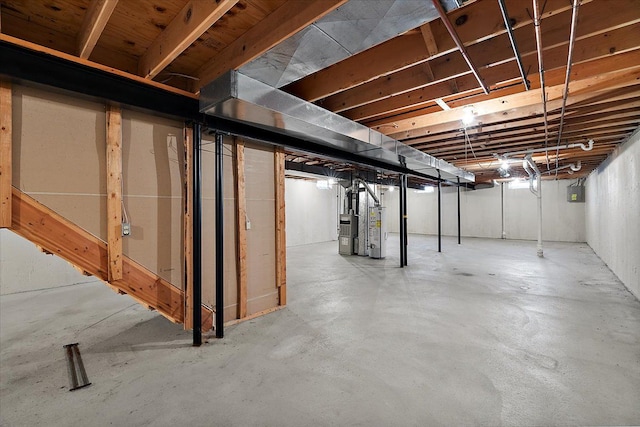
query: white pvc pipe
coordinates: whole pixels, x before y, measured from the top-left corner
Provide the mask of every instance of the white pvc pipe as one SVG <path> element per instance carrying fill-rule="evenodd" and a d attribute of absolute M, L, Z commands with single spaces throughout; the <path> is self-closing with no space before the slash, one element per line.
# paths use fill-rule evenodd
<path fill-rule="evenodd" d="M 517 155 L 553 151 L 561 149 L 581 148 L 584 151 L 592 151 L 594 143 L 593 138 L 587 141 L 588 146 L 583 143 L 574 143 L 561 146 L 553 148 L 544 148 L 524 150 L 513 152 L 505 153 L 502 157 L 511 157 Z"/>
<path fill-rule="evenodd" d="M 530 189 L 532 193 L 536 195 L 538 208 L 538 232 L 537 253 L 538 257 L 543 257 L 542 232 L 542 206 L 541 183 L 541 174 L 535 163 L 532 159 L 531 155 L 527 155 L 523 162 L 523 166 L 530 177 Z M 533 181 L 534 177 L 536 180 L 537 189 L 534 190 L 533 185 Z"/>

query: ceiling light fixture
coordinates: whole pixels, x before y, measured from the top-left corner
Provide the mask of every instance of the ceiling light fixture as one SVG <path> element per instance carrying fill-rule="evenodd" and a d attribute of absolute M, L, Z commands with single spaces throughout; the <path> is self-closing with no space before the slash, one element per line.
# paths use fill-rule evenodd
<path fill-rule="evenodd" d="M 466 127 L 472 124 L 475 120 L 476 111 L 475 110 L 473 106 L 465 106 L 463 109 L 462 124 Z"/>

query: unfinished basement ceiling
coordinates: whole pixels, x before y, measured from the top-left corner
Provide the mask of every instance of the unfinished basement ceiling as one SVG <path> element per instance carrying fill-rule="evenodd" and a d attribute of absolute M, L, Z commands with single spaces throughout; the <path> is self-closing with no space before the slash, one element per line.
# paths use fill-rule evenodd
<path fill-rule="evenodd" d="M 238 70 L 243 74 L 274 87 L 279 88 L 349 57 L 438 18 L 438 14 L 432 2 L 421 0 L 350 0 L 332 12 L 285 40 Z M 455 1 L 449 0 L 447 10 L 451 10 L 457 7 Z"/>
<path fill-rule="evenodd" d="M 342 13 L 357 4 L 340 0 L 225 0 L 215 3 L 180 0 L 148 0 L 101 2 L 94 0 L 0 0 L 0 41 L 79 56 L 83 35 L 97 34 L 97 42 L 88 51 L 88 60 L 193 93 L 230 70 L 286 65 L 282 71 L 256 73 L 288 93 L 476 174 L 477 183 L 500 178 L 498 158 L 506 153 L 536 150 L 533 157 L 547 178 L 583 178 L 599 164 L 640 125 L 640 7 L 637 0 L 583 0 L 578 3 L 572 59 L 568 60 L 573 9 L 569 0 L 504 0 L 530 91 L 525 88 L 506 29 L 498 0 L 471 0 L 446 15 L 489 93 L 485 94 L 440 17 L 423 23 L 397 20 L 403 25 L 388 31 L 383 28 L 379 39 L 347 35 L 333 44 L 312 49 L 322 54 L 310 60 L 297 59 L 310 32 L 330 33 L 332 28 L 346 25 L 331 21 L 331 13 Z M 545 123 L 534 21 L 536 3 L 540 12 L 541 45 L 547 98 Z M 355 32 L 362 30 L 369 13 L 384 23 L 400 3 L 387 10 L 370 7 L 348 18 L 364 24 L 352 26 Z M 261 59 L 279 50 L 292 53 L 291 60 L 268 63 Z M 107 3 L 115 6 L 109 15 L 95 15 L 96 6 Z M 568 97 L 562 114 L 568 61 L 570 68 Z M 461 120 L 466 110 L 472 109 L 473 121 L 465 127 Z M 510 177 L 524 176 L 522 168 L 513 162 Z M 587 152 L 578 145 L 594 140 L 593 148 Z M 150 62 L 157 70 L 148 74 Z M 343 59 L 339 50 L 349 52 Z M 293 71 L 293 62 L 301 68 Z"/>

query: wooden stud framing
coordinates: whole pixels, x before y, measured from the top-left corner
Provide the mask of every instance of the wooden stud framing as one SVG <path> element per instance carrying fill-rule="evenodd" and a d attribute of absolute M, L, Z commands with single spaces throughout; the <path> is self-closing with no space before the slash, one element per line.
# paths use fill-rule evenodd
<path fill-rule="evenodd" d="M 114 282 L 122 279 L 123 264 L 122 241 L 122 142 L 121 111 L 119 106 L 107 105 L 107 151 L 106 155 L 107 171 L 107 227 L 108 249 L 108 282 Z"/>
<path fill-rule="evenodd" d="M 239 0 L 224 0 L 212 1 L 190 0 L 183 8 L 162 33 L 158 36 L 140 59 L 139 64 L 139 74 L 144 77 L 150 79 L 156 76 L 195 41 L 236 4 Z"/>
<path fill-rule="evenodd" d="M 275 152 L 275 192 L 276 226 L 276 284 L 278 288 L 279 296 L 279 305 L 283 306 L 286 305 L 286 230 L 285 207 L 285 155 L 284 150 L 280 147 L 276 147 Z"/>
<path fill-rule="evenodd" d="M 12 210 L 12 97 L 11 83 L 9 81 L 0 79 L 0 228 L 7 228 L 11 226 Z"/>
<path fill-rule="evenodd" d="M 235 180 L 236 186 L 235 190 L 236 208 L 236 215 L 237 245 L 236 250 L 238 263 L 237 268 L 238 306 L 238 311 L 237 315 L 238 319 L 244 319 L 247 315 L 247 238 L 246 215 L 245 171 L 245 147 L 243 142 L 237 141 L 235 145 Z"/>
<path fill-rule="evenodd" d="M 92 0 L 86 12 L 78 38 L 78 56 L 84 59 L 89 58 L 95 46 L 119 0 Z"/>
<path fill-rule="evenodd" d="M 185 162 L 184 171 L 185 175 L 184 180 L 184 198 L 185 202 L 184 211 L 184 286 L 185 291 L 184 306 L 184 330 L 191 330 L 193 327 L 193 225 L 193 129 L 189 126 L 184 127 L 184 138 Z"/>
<path fill-rule="evenodd" d="M 12 218 L 12 231 L 49 252 L 59 256 L 69 262 L 85 274 L 94 276 L 104 281 L 108 280 L 107 244 L 17 189 L 13 188 L 14 214 Z M 181 324 L 184 320 L 184 292 L 124 255 L 123 259 L 122 280 L 109 285 L 117 291 L 128 295 L 147 307 L 154 309 L 173 322 Z M 202 326 L 205 331 L 212 328 L 212 311 L 202 306 Z"/>

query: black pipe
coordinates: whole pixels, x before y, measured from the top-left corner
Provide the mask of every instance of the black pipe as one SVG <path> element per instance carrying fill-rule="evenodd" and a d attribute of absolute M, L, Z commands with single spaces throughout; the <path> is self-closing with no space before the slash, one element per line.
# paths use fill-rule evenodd
<path fill-rule="evenodd" d="M 408 225 L 407 204 L 408 196 L 407 198 L 408 176 L 403 174 L 404 180 L 403 189 L 404 193 L 403 204 L 403 208 L 404 238 L 403 236 L 404 244 L 404 266 L 408 266 Z"/>
<path fill-rule="evenodd" d="M 405 195 L 404 190 L 404 175 L 400 175 L 399 192 L 399 224 L 400 230 L 399 237 L 400 245 L 399 243 L 400 253 L 400 268 L 404 267 L 405 263 L 405 259 L 404 224 L 404 199 Z"/>
<path fill-rule="evenodd" d="M 441 217 L 441 185 L 440 172 L 438 172 L 438 252 L 442 251 L 441 239 L 442 235 L 441 230 L 441 226 L 442 222 Z"/>
<path fill-rule="evenodd" d="M 458 229 L 458 244 L 461 244 L 461 212 L 460 191 L 460 180 L 461 179 L 457 178 L 457 215 L 458 223 L 457 221 Z"/>
<path fill-rule="evenodd" d="M 193 302 L 192 306 L 193 314 L 193 346 L 200 346 L 202 342 L 201 317 L 201 309 L 202 297 L 201 293 L 202 285 L 202 260 L 201 243 L 202 221 L 201 188 L 202 188 L 201 159 L 201 127 L 199 123 L 193 123 L 193 210 L 192 238 L 193 276 Z"/>
<path fill-rule="evenodd" d="M 223 210 L 223 135 L 216 132 L 215 137 L 215 239 L 216 267 L 216 292 L 215 329 L 217 338 L 223 338 L 224 334 L 224 274 L 223 276 L 224 267 Z"/>

